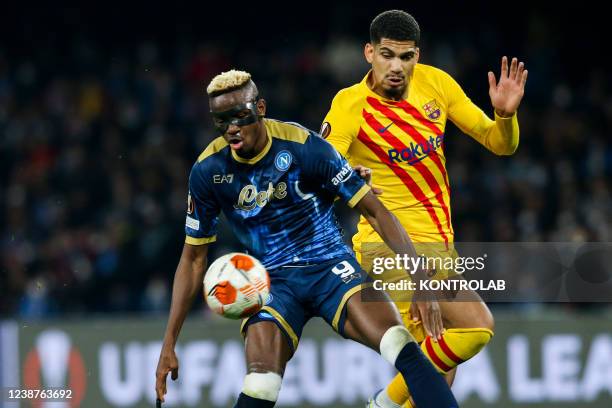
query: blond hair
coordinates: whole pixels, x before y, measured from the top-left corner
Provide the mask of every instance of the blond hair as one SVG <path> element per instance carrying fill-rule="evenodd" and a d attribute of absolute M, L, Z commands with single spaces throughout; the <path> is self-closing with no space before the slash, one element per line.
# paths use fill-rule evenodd
<path fill-rule="evenodd" d="M 207 87 L 207 94 L 210 96 L 218 95 L 241 87 L 248 83 L 251 79 L 251 74 L 245 71 L 231 70 L 230 71 L 224 72 L 214 77 Z"/>

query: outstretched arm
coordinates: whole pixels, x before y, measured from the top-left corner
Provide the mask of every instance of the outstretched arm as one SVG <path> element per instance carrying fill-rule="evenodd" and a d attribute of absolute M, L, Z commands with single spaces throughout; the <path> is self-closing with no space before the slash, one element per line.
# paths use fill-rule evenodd
<path fill-rule="evenodd" d="M 489 150 L 498 155 L 511 155 L 516 151 L 519 141 L 519 128 L 516 113 L 523 96 L 528 72 L 524 68 L 524 63 L 513 58 L 509 69 L 507 57 L 502 57 L 501 72 L 498 83 L 493 72 L 488 72 L 489 88 L 489 93 L 494 111 L 494 120 L 490 119 L 485 113 L 468 98 L 458 84 L 452 79 L 449 83 L 447 92 L 451 97 L 452 102 L 449 107 L 449 119 L 459 127 L 462 131 L 475 139 Z"/>
<path fill-rule="evenodd" d="M 166 377 L 171 371 L 171 378 L 175 381 L 178 377 L 178 361 L 174 349 L 185 318 L 197 294 L 202 291 L 203 279 L 207 264 L 208 244 L 194 246 L 196 245 L 185 244 L 175 275 L 174 279 L 170 312 L 159 360 L 156 373 L 156 388 L 157 398 L 163 402 L 166 391 Z"/>
<path fill-rule="evenodd" d="M 417 257 L 417 253 L 411 240 L 399 221 L 382 203 L 370 190 L 357 204 L 356 207 L 372 226 L 377 233 L 381 236 L 386 244 L 396 253 L 401 255 L 406 254 L 411 257 Z M 438 303 L 434 300 L 426 301 L 416 300 L 415 302 L 426 332 L 430 336 L 435 340 L 440 338 L 443 330 L 443 326 L 441 314 Z M 416 278 L 425 278 L 421 274 L 425 271 L 417 271 Z"/>

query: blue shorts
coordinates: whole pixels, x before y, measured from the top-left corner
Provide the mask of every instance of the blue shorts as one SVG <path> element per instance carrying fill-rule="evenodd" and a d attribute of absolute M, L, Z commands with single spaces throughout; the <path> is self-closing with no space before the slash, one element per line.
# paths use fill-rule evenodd
<path fill-rule="evenodd" d="M 248 325 L 261 321 L 272 321 L 276 323 L 286 336 L 293 351 L 296 350 L 303 328 L 310 318 L 318 316 L 323 318 L 337 332 L 344 337 L 343 329 L 346 316 L 346 303 L 351 296 L 368 285 L 365 281 L 367 275 L 362 270 L 356 259 L 351 254 L 318 265 L 300 266 L 286 266 L 269 272 L 271 283 L 271 295 L 261 311 L 243 321 L 241 328 L 243 336 Z"/>

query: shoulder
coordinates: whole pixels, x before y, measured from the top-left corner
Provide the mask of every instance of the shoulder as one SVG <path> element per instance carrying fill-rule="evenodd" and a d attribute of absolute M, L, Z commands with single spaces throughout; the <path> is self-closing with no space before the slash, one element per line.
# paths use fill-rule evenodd
<path fill-rule="evenodd" d="M 341 157 L 335 147 L 327 140 L 317 133 L 312 133 L 307 140 L 302 150 L 306 159 L 310 162 L 314 162 L 324 160 L 337 159 Z"/>
<path fill-rule="evenodd" d="M 211 142 L 208 145 L 199 156 L 196 163 L 201 163 L 208 159 L 209 159 L 226 148 L 229 148 L 228 144 L 222 136 L 219 136 Z"/>
<path fill-rule="evenodd" d="M 358 83 L 354 85 L 346 88 L 341 89 L 334 97 L 332 103 L 332 110 L 335 109 L 347 111 L 351 111 L 355 107 L 359 105 L 365 99 L 365 95 L 363 91 L 363 83 Z"/>
<path fill-rule="evenodd" d="M 435 86 L 445 86 L 449 83 L 454 83 L 455 81 L 450 74 L 439 68 L 430 65 L 422 64 L 416 64 L 414 72 L 416 82 L 422 83 L 426 83 Z"/>
<path fill-rule="evenodd" d="M 338 91 L 334 98 L 336 100 L 339 102 L 346 102 L 352 100 L 353 98 L 362 94 L 361 89 L 362 83 L 357 83 L 349 87 L 344 88 Z"/>
<path fill-rule="evenodd" d="M 298 159 L 303 162 L 310 162 L 318 157 L 329 154 L 336 151 L 330 144 L 317 133 L 295 122 L 286 122 L 270 119 L 266 119 L 265 125 L 269 133 L 278 144 L 276 150 L 287 150 L 295 154 Z"/>
<path fill-rule="evenodd" d="M 321 132 L 323 136 L 339 146 L 342 140 L 351 139 L 356 132 L 359 126 L 359 122 L 366 100 L 367 93 L 364 91 L 364 83 L 358 83 L 350 87 L 342 89 L 337 93 L 332 101 L 331 106 L 323 121 Z M 348 145 L 342 150 L 344 151 L 348 150 Z"/>
<path fill-rule="evenodd" d="M 223 137 L 218 137 L 208 144 L 208 145 L 199 156 L 192 168 L 190 177 L 193 181 L 200 180 L 204 180 L 207 173 L 219 167 L 223 168 L 225 160 L 222 156 L 226 153 L 228 153 L 230 148 L 228 144 Z"/>
<path fill-rule="evenodd" d="M 415 67 L 415 75 L 419 75 L 420 77 L 436 79 L 442 79 L 451 78 L 450 74 L 439 68 L 430 65 L 418 63 Z"/>
<path fill-rule="evenodd" d="M 436 98 L 438 102 L 443 104 L 449 107 L 458 101 L 462 100 L 466 97 L 460 85 L 455 81 L 451 75 L 440 69 L 435 67 L 423 64 L 417 64 L 414 73 L 414 81 L 419 91 L 428 96 Z"/>
<path fill-rule="evenodd" d="M 313 132 L 298 123 L 292 122 L 285 122 L 273 119 L 266 118 L 264 120 L 264 124 L 270 137 L 292 143 L 303 144 L 307 141 L 308 138 Z"/>

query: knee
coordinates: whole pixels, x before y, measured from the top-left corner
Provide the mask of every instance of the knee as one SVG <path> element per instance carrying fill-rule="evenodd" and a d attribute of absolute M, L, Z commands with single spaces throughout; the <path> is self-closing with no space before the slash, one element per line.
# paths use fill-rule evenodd
<path fill-rule="evenodd" d="M 483 303 L 480 312 L 476 318 L 476 321 L 473 327 L 484 328 L 494 332 L 495 327 L 495 323 L 494 318 L 488 307 Z"/>
<path fill-rule="evenodd" d="M 281 386 L 282 378 L 279 374 L 272 372 L 266 372 L 264 373 L 250 373 L 245 376 L 242 393 L 251 397 L 273 402 L 276 402 Z"/>
<path fill-rule="evenodd" d="M 389 328 L 384 334 L 380 342 L 380 352 L 383 358 L 392 364 L 394 364 L 399 354 L 406 345 L 411 342 L 415 342 L 415 340 L 407 329 L 401 325 L 397 325 Z"/>
<path fill-rule="evenodd" d="M 459 359 L 454 363 L 458 364 L 468 360 L 481 351 L 490 341 L 493 336 L 493 332 L 489 329 L 485 328 L 461 328 L 459 329 L 448 329 L 444 336 L 445 341 L 450 349 Z M 422 350 L 428 355 L 430 354 L 427 348 L 422 346 Z M 441 371 L 448 371 L 448 368 L 440 367 Z M 439 351 L 436 344 L 432 347 L 437 351 Z M 454 367 L 453 363 L 450 367 Z"/>
<path fill-rule="evenodd" d="M 466 315 L 467 319 L 460 325 L 452 325 L 452 327 L 477 328 L 480 328 L 489 330 L 493 332 L 495 327 L 495 323 L 494 318 L 488 307 L 483 303 L 475 303 L 474 306 L 476 307 L 471 307 Z"/>

